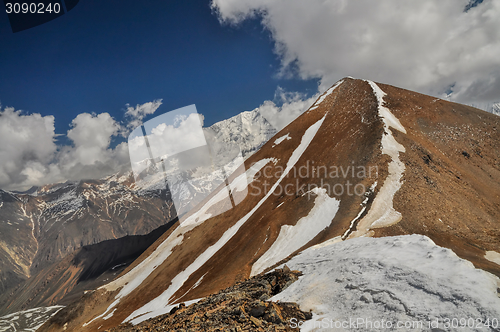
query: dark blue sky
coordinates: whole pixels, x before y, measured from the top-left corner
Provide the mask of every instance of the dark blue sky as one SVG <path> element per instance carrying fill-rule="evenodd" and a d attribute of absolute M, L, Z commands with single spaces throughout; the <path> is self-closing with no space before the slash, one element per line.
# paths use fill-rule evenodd
<path fill-rule="evenodd" d="M 222 26 L 211 11 L 208 0 L 170 1 L 82 0 L 73 10 L 50 22 L 22 32 L 12 33 L 6 13 L 0 14 L 0 102 L 2 107 L 11 106 L 29 113 L 56 116 L 56 133 L 65 134 L 72 119 L 82 112 L 109 113 L 118 121 L 122 120 L 126 102 L 133 106 L 158 99 L 164 100 L 156 114 L 165 112 L 194 103 L 206 117 L 206 124 L 210 124 L 241 112 L 258 107 L 264 100 L 273 99 L 278 84 L 288 90 L 315 93 L 318 82 L 278 78 L 279 60 L 272 51 L 273 45 L 269 35 L 256 20 L 248 21 L 238 28 Z"/>

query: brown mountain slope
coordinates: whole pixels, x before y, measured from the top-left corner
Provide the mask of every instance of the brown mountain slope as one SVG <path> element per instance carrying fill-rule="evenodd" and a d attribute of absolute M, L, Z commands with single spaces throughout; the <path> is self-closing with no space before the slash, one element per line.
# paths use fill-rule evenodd
<path fill-rule="evenodd" d="M 408 135 L 398 135 L 397 139 L 406 147 L 406 152 L 401 157 L 407 168 L 403 178 L 405 183 L 396 196 L 394 202 L 396 210 L 403 211 L 403 219 L 398 224 L 375 231 L 376 236 L 417 233 L 427 235 L 439 245 L 448 247 L 460 256 L 473 262 L 477 266 L 500 276 L 500 266 L 484 258 L 485 250 L 500 252 L 500 117 L 466 106 L 448 102 L 394 88 L 390 86 L 380 85 L 382 89 L 388 93 L 386 100 L 388 106 L 408 130 Z"/>
<path fill-rule="evenodd" d="M 9 313 L 37 307 L 48 307 L 56 304 L 67 305 L 80 298 L 83 293 L 101 286 L 114 278 L 119 274 L 132 262 L 137 258 L 166 231 L 177 221 L 174 220 L 145 235 L 126 236 L 118 239 L 108 240 L 92 245 L 82 247 L 60 261 L 45 268 L 32 277 L 9 292 L 0 295 L 0 311 Z"/>
<path fill-rule="evenodd" d="M 223 201 L 217 201 L 217 191 L 200 204 L 190 215 L 183 217 L 178 227 L 167 232 L 115 281 L 86 298 L 86 307 L 64 322 L 69 330 L 89 331 L 113 327 L 125 321 L 136 323 L 169 311 L 173 304 L 206 296 L 259 272 L 267 270 L 300 250 L 330 239 L 339 241 L 358 236 L 380 236 L 413 233 L 426 234 L 440 245 L 451 248 L 460 256 L 470 260 L 477 266 L 500 276 L 500 266 L 484 258 L 486 251 L 500 252 L 498 237 L 500 214 L 500 118 L 473 108 L 448 102 L 386 85 L 346 78 L 330 89 L 305 113 L 285 128 L 246 161 L 247 177 L 250 183 L 245 199 L 234 208 L 221 214 Z M 56 331 L 62 329 L 61 320 L 52 319 L 39 331 Z M 244 191 L 236 191 L 235 195 L 244 195 Z"/>

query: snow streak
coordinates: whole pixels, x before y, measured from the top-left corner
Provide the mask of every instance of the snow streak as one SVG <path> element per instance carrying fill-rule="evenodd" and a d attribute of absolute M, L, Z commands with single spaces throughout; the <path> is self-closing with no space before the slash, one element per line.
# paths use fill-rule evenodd
<path fill-rule="evenodd" d="M 262 200 L 246 215 L 224 233 L 220 239 L 203 253 L 189 266 L 172 280 L 170 286 L 158 297 L 135 311 L 123 321 L 137 324 L 148 319 L 168 312 L 172 306 L 168 304 L 170 299 L 189 277 L 204 264 L 234 236 L 240 228 L 270 196 L 282 180 L 297 162 L 316 134 L 324 120 L 325 116 L 306 130 L 299 145 L 294 151 L 288 161 L 286 169 L 281 177 Z M 127 274 L 101 288 L 111 291 L 121 288 L 113 303 L 104 312 L 83 325 L 86 326 L 100 318 L 110 318 L 114 309 L 123 297 L 128 295 L 142 284 L 152 272 L 168 258 L 177 245 L 181 244 L 185 233 L 191 230 L 209 217 L 206 212 L 214 203 L 211 199 L 204 207 L 184 221 L 181 226 L 174 230 L 168 238 L 160 244 L 156 250 Z M 245 173 L 248 179 L 253 179 L 256 173 L 270 161 L 277 162 L 273 157 L 264 161 L 256 163 Z"/>
<path fill-rule="evenodd" d="M 295 226 L 287 225 L 283 225 L 277 238 L 270 248 L 253 264 L 251 272 L 251 277 L 262 272 L 262 271 L 284 259 L 314 239 L 316 235 L 329 226 L 339 209 L 340 201 L 334 198 L 329 197 L 325 188 L 315 188 L 311 191 L 316 194 L 315 204 L 308 215 L 298 220 Z"/>
<path fill-rule="evenodd" d="M 406 130 L 401 124 L 399 120 L 383 105 L 384 101 L 383 99 L 386 93 L 381 90 L 374 82 L 368 81 L 374 92 L 377 98 L 379 115 L 382 119 L 384 124 L 384 133 L 382 139 L 382 153 L 390 156 L 392 159 L 388 166 L 389 174 L 385 180 L 383 185 L 375 198 L 369 211 L 358 223 L 356 231 L 351 234 L 348 238 L 363 236 L 369 234 L 370 229 L 385 227 L 398 223 L 402 217 L 400 213 L 393 208 L 393 199 L 396 192 L 400 189 L 402 184 L 401 180 L 405 167 L 399 158 L 399 153 L 405 152 L 405 147 L 397 142 L 389 128 L 392 128 L 406 134 Z"/>

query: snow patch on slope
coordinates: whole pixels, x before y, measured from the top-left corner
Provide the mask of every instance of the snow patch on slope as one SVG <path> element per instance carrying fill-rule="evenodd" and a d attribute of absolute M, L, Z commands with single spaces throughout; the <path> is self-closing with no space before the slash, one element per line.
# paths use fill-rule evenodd
<path fill-rule="evenodd" d="M 362 206 L 362 208 L 361 210 L 355 218 L 351 221 L 350 226 L 342 236 L 341 238 L 344 239 L 349 235 L 349 233 L 353 228 L 357 220 L 359 219 L 366 209 L 366 206 Z"/>
<path fill-rule="evenodd" d="M 493 251 L 487 251 L 485 255 L 485 258 L 490 261 L 498 265 L 500 265 L 500 253 Z"/>
<path fill-rule="evenodd" d="M 268 250 L 252 265 L 251 276 L 261 273 L 262 271 L 284 259 L 305 245 L 315 237 L 320 232 L 329 226 L 339 209 L 340 201 L 334 198 L 329 197 L 325 188 L 315 188 L 310 191 L 317 195 L 315 199 L 315 204 L 308 215 L 297 221 L 296 225 L 283 225 L 276 240 Z"/>
<path fill-rule="evenodd" d="M 14 313 L 1 317 L 0 318 L 0 332 L 34 332 L 53 316 L 65 306 L 53 306 L 51 307 L 43 307 L 31 309 Z"/>
<path fill-rule="evenodd" d="M 401 236 L 378 238 L 357 238 L 321 247 L 312 247 L 299 254 L 286 263 L 291 269 L 300 270 L 305 274 L 285 290 L 272 298 L 272 301 L 297 302 L 303 311 L 313 310 L 313 319 L 305 323 L 301 331 L 319 331 L 320 322 L 330 324 L 330 319 L 337 322 L 348 321 L 352 317 L 375 321 L 392 321 L 395 327 L 397 321 L 429 321 L 439 319 L 443 330 L 443 320 L 457 318 L 492 319 L 500 316 L 500 299 L 497 295 L 497 277 L 475 268 L 471 263 L 456 256 L 451 250 L 437 246 L 427 237 L 420 235 Z M 350 331 L 366 331 L 371 329 L 359 325 L 357 329 L 344 329 Z M 428 327 L 414 331 L 431 331 Z M 479 330 L 488 331 L 487 327 Z M 340 328 L 335 330 L 344 331 Z"/>
<path fill-rule="evenodd" d="M 377 98 L 379 115 L 382 119 L 384 124 L 384 133 L 382 137 L 382 153 L 390 156 L 392 159 L 388 166 L 389 174 L 385 180 L 383 185 L 373 202 L 371 208 L 363 219 L 358 223 L 356 231 L 351 234 L 348 238 L 363 236 L 369 234 L 370 229 L 385 227 L 395 224 L 400 221 L 402 217 L 400 213 L 393 208 L 393 199 L 396 192 L 400 189 L 402 184 L 401 180 L 405 167 L 399 158 L 399 153 L 405 152 L 404 146 L 398 143 L 395 139 L 390 129 L 391 127 L 401 132 L 406 134 L 406 130 L 401 124 L 399 120 L 391 113 L 389 109 L 383 106 L 385 93 L 373 82 L 368 81 L 374 92 Z"/>
<path fill-rule="evenodd" d="M 279 160 L 276 158 L 266 158 L 261 160 L 260 160 L 252 165 L 246 172 L 238 176 L 231 182 L 230 187 L 232 191 L 242 192 L 247 189 L 248 185 L 249 184 L 254 181 L 255 175 L 260 172 L 261 169 L 270 162 L 273 162 L 275 165 Z"/>
<path fill-rule="evenodd" d="M 135 311 L 124 320 L 124 322 L 129 322 L 136 325 L 146 320 L 169 312 L 173 306 L 169 302 L 171 298 L 190 276 L 201 267 L 219 250 L 236 234 L 241 227 L 259 208 L 273 193 L 283 179 L 298 161 L 313 139 L 321 126 L 326 116 L 326 114 L 322 119 L 318 121 L 306 130 L 298 147 L 295 149 L 287 163 L 287 167 L 283 173 L 266 195 L 266 196 L 259 201 L 253 209 L 226 231 L 216 243 L 208 248 L 189 266 L 185 270 L 181 272 L 172 280 L 170 285 L 161 295 Z"/>
<path fill-rule="evenodd" d="M 277 138 L 274 142 L 274 143 L 273 147 L 280 144 L 282 142 L 286 139 L 286 140 L 290 140 L 292 138 L 288 135 L 290 134 L 288 132 L 287 134 L 281 137 Z"/>
<path fill-rule="evenodd" d="M 84 327 L 101 318 L 105 319 L 109 319 L 114 312 L 114 309 L 119 303 L 122 298 L 128 295 L 143 283 L 146 278 L 150 276 L 152 272 L 168 258 L 176 246 L 181 244 L 185 233 L 194 228 L 196 226 L 192 224 L 190 225 L 180 226 L 172 232 L 170 236 L 158 246 L 154 252 L 140 263 L 128 273 L 106 285 L 99 288 L 100 289 L 104 289 L 111 292 L 121 288 L 119 292 L 115 297 L 115 301 L 111 303 L 109 307 L 102 314 L 95 317 L 91 320 L 83 324 Z"/>
<path fill-rule="evenodd" d="M 181 222 L 181 225 L 198 224 L 212 217 L 212 213 L 206 212 L 218 203 L 224 200 L 229 198 L 227 187 L 224 187 L 207 202 L 204 206 Z M 232 181 L 230 185 L 231 191 L 244 191 L 251 182 L 253 182 L 255 176 L 264 166 L 270 162 L 276 163 L 278 159 L 272 158 L 265 158 L 255 163 L 247 170 L 241 174 Z"/>

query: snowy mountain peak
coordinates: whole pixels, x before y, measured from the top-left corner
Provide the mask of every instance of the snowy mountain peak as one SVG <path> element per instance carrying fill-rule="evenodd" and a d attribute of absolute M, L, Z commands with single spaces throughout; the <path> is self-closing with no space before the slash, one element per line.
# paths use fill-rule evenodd
<path fill-rule="evenodd" d="M 491 113 L 495 114 L 500 116 L 500 103 L 496 103 L 492 105 L 491 109 Z"/>
<path fill-rule="evenodd" d="M 208 128 L 214 132 L 217 141 L 229 143 L 234 143 L 239 146 L 244 157 L 248 157 L 256 151 L 272 137 L 276 134 L 277 130 L 256 110 L 251 111 L 245 111 L 228 119 L 218 122 Z"/>

